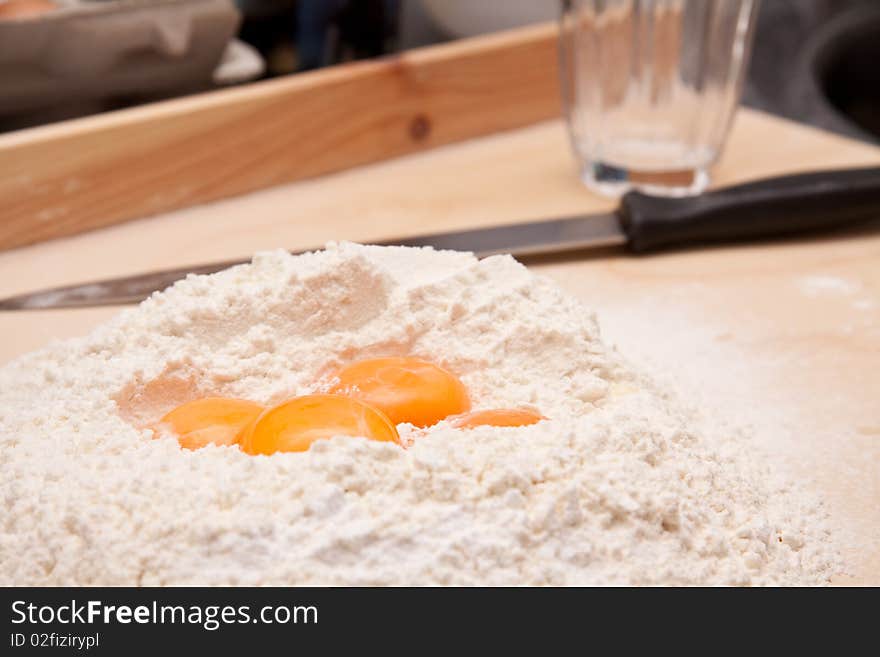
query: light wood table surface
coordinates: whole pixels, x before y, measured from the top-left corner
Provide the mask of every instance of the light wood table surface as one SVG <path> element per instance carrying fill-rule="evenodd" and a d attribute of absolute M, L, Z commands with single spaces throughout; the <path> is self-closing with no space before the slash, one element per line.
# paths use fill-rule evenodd
<path fill-rule="evenodd" d="M 634 257 L 616 251 L 530 264 L 537 271 L 550 276 L 597 311 L 607 338 L 627 356 L 662 376 L 669 376 L 697 401 L 736 421 L 753 425 L 783 466 L 825 497 L 845 547 L 850 573 L 837 582 L 880 584 L 880 227 L 834 236 Z M 553 121 L 315 179 L 0 254 L 0 296 L 47 286 L 248 255 L 260 249 L 313 247 L 331 239 L 370 240 L 608 209 L 614 204 L 591 194 L 577 180 L 561 123 Z M 880 149 L 743 109 L 737 117 L 728 148 L 713 173 L 717 185 L 799 170 L 880 164 Z M 117 311 L 111 307 L 95 309 L 0 313 L 0 364 L 56 338 L 80 335 Z"/>

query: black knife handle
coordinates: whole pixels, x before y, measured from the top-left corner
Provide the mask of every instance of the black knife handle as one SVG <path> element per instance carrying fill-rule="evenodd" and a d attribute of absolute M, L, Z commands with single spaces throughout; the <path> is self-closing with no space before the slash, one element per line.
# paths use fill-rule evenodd
<path fill-rule="evenodd" d="M 699 243 L 740 240 L 776 236 L 837 227 L 863 220 L 880 217 L 880 167 L 836 170 L 783 176 L 721 189 L 696 196 L 677 198 L 657 197 L 631 191 L 622 198 L 619 210 L 621 226 L 628 238 L 628 247 L 635 252 L 644 252 Z"/>

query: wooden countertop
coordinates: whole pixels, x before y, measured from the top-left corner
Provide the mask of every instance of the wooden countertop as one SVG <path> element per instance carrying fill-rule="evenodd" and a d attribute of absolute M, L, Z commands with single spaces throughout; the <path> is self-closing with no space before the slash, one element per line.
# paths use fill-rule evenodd
<path fill-rule="evenodd" d="M 597 311 L 608 340 L 659 376 L 673 376 L 689 396 L 734 420 L 752 424 L 782 465 L 824 495 L 842 538 L 851 572 L 839 582 L 880 584 L 880 229 L 827 237 L 635 257 L 616 252 L 531 263 L 535 270 L 550 276 Z M 311 247 L 332 239 L 368 240 L 606 209 L 613 203 L 592 195 L 577 182 L 561 122 L 553 121 L 318 178 L 62 239 L 0 253 L 0 295 L 144 270 L 244 256 L 261 249 Z M 716 185 L 798 170 L 880 164 L 880 149 L 743 109 L 738 116 L 727 151 L 714 172 Z M 54 339 L 82 334 L 115 312 L 116 308 L 0 313 L 0 363 Z"/>

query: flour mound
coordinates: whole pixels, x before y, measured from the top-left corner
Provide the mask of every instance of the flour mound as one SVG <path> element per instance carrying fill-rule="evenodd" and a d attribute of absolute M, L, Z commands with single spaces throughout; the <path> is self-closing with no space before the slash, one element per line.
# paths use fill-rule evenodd
<path fill-rule="evenodd" d="M 468 253 L 330 244 L 325 251 L 294 257 L 282 252 L 259 253 L 251 263 L 208 276 L 191 276 L 80 339 L 61 342 L 20 358 L 0 370 L 0 584 L 52 585 L 287 584 L 813 584 L 825 582 L 838 566 L 821 508 L 803 493 L 777 480 L 736 431 L 711 428 L 605 348 L 591 312 L 507 256 L 478 260 Z M 436 362 L 463 378 L 476 408 L 532 406 L 551 419 L 529 427 L 458 430 L 443 422 L 420 435 L 404 424 L 399 427 L 410 448 L 356 438 L 320 440 L 306 453 L 251 457 L 232 447 L 211 447 L 192 452 L 146 428 L 176 404 L 210 394 L 241 397 L 265 403 L 326 389 L 331 371 L 356 359 L 410 354 Z"/>

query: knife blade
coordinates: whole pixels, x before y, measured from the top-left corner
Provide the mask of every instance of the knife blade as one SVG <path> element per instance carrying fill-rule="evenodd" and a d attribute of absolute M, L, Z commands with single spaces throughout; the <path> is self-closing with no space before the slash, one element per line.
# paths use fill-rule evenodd
<path fill-rule="evenodd" d="M 480 257 L 507 252 L 517 257 L 566 252 L 592 247 L 625 245 L 635 253 L 707 243 L 781 236 L 823 229 L 833 229 L 880 217 L 880 167 L 815 172 L 783 176 L 726 188 L 696 196 L 676 198 L 656 197 L 637 192 L 627 192 L 614 212 L 512 224 L 375 242 L 380 245 L 431 246 L 435 248 L 471 251 Z M 84 307 L 135 303 L 191 274 L 209 274 L 250 260 L 230 260 L 66 286 L 0 299 L 0 311 Z"/>
<path fill-rule="evenodd" d="M 456 232 L 441 233 L 373 243 L 385 246 L 431 246 L 435 248 L 473 251 L 479 258 L 503 252 L 521 256 L 551 253 L 582 247 L 621 244 L 626 241 L 615 215 L 611 213 L 501 226 Z M 212 274 L 232 266 L 249 263 L 251 259 L 240 259 L 188 267 L 184 267 L 59 287 L 0 300 L 0 310 L 15 310 L 86 307 L 135 303 L 191 274 Z M 295 255 L 307 251 L 292 251 Z"/>

